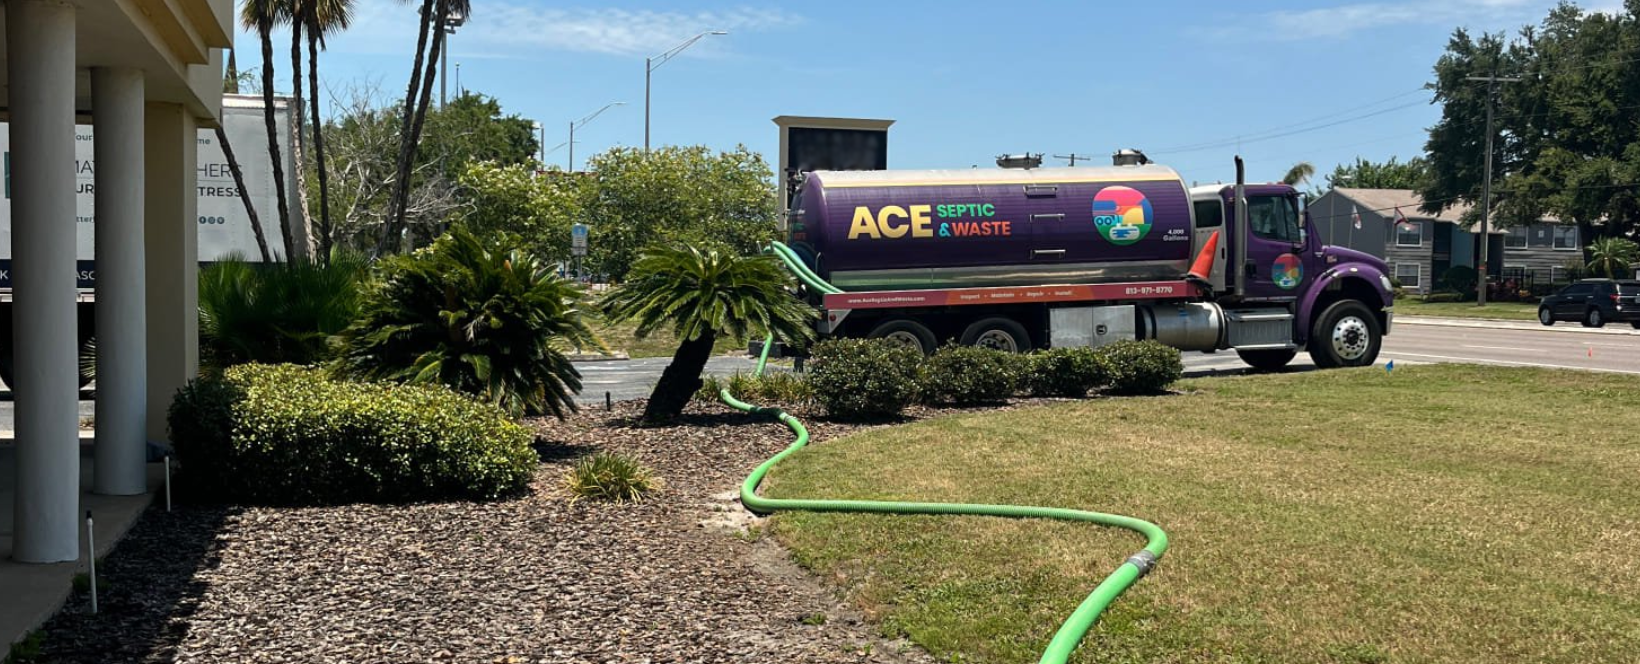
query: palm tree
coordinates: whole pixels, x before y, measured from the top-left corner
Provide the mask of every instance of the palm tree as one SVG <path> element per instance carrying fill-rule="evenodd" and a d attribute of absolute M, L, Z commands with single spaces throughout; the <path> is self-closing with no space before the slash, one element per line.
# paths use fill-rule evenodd
<path fill-rule="evenodd" d="M 234 154 L 231 144 L 220 121 L 215 129 L 216 137 L 227 161 L 242 203 L 245 208 L 261 258 L 264 263 L 273 262 L 259 217 L 251 200 L 240 165 Z M 230 46 L 227 71 L 224 81 L 224 93 L 239 94 L 240 75 L 237 67 L 234 49 Z"/>
<path fill-rule="evenodd" d="M 1282 179 L 1282 183 L 1295 187 L 1313 176 L 1315 172 L 1315 167 L 1308 162 L 1301 161 L 1291 167 Z"/>
<path fill-rule="evenodd" d="M 328 258 L 331 250 L 333 229 L 329 204 L 328 174 L 324 146 L 318 88 L 318 51 L 324 45 L 326 35 L 349 28 L 351 18 L 352 0 L 306 0 L 307 9 L 303 14 L 308 40 L 309 88 L 316 169 L 319 181 L 320 213 L 318 254 L 322 258 Z"/>
<path fill-rule="evenodd" d="M 742 338 L 770 333 L 784 341 L 807 341 L 815 336 L 809 323 L 818 313 L 790 293 L 791 277 L 771 256 L 746 257 L 714 250 L 705 251 L 692 247 L 656 247 L 647 251 L 635 263 L 627 281 L 607 296 L 602 309 L 611 322 L 636 320 L 636 336 L 641 339 L 668 323 L 681 343 L 650 396 L 644 414 L 644 421 L 657 422 L 677 417 L 701 384 L 701 375 L 719 334 Z"/>
<path fill-rule="evenodd" d="M 241 23 L 245 28 L 256 30 L 261 41 L 262 63 L 262 89 L 268 146 L 274 183 L 284 182 L 283 168 L 277 138 L 276 120 L 273 96 L 274 81 L 273 54 L 271 31 L 276 24 L 288 18 L 287 5 L 279 0 L 244 0 L 241 10 Z M 290 226 L 289 209 L 284 187 L 276 186 L 275 191 L 286 261 L 291 260 L 295 253 Z"/>
<path fill-rule="evenodd" d="M 459 224 L 425 250 L 381 260 L 378 281 L 356 321 L 340 335 L 334 371 L 348 377 L 445 385 L 496 405 L 515 415 L 553 415 L 561 418 L 576 409 L 573 397 L 581 388 L 580 375 L 566 355 L 573 348 L 603 348 L 582 317 L 587 295 L 570 280 L 559 278 L 552 266 L 521 249 L 517 238 L 479 238 Z"/>
<path fill-rule="evenodd" d="M 438 71 L 436 66 L 445 40 L 446 24 L 451 15 L 471 16 L 471 0 L 423 0 L 418 43 L 405 102 L 397 169 L 389 215 L 384 225 L 377 249 L 378 254 L 385 252 L 405 224 L 413 161 L 430 101 L 430 93 Z M 430 32 L 432 36 L 431 47 L 426 43 Z"/>
<path fill-rule="evenodd" d="M 1588 248 L 1592 259 L 1586 264 L 1591 273 L 1612 278 L 1623 278 L 1629 275 L 1630 266 L 1640 259 L 1640 246 L 1633 241 L 1619 237 L 1606 237 L 1595 240 Z"/>
<path fill-rule="evenodd" d="M 297 186 L 297 217 L 301 220 L 303 228 L 311 230 L 307 188 L 306 161 L 303 153 L 304 120 L 303 72 L 301 50 L 303 29 L 306 23 L 305 14 L 310 8 L 311 0 L 281 0 L 286 5 L 283 13 L 291 28 L 292 98 L 292 117 L 295 125 L 293 129 L 295 138 L 292 142 L 293 164 Z M 313 255 L 312 233 L 308 231 L 309 253 Z"/>

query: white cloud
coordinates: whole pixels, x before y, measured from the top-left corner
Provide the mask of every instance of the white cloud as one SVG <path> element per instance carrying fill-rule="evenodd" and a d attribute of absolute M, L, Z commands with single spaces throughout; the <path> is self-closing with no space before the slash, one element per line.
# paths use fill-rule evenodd
<path fill-rule="evenodd" d="M 1261 14 L 1252 22 L 1228 31 L 1239 36 L 1254 36 L 1266 39 L 1273 35 L 1292 40 L 1343 36 L 1354 32 L 1388 27 L 1422 25 L 1473 25 L 1490 28 L 1495 25 L 1514 25 L 1540 18 L 1552 6 L 1542 0 L 1418 0 L 1390 2 L 1363 2 L 1314 9 L 1277 11 Z"/>
<path fill-rule="evenodd" d="M 703 31 L 758 32 L 780 29 L 801 23 L 802 17 L 778 9 L 748 7 L 716 11 L 683 12 L 602 8 L 561 9 L 523 0 L 474 2 L 474 14 L 452 39 L 461 41 L 463 56 L 525 57 L 542 50 L 625 55 L 656 55 Z M 334 50 L 361 53 L 397 53 L 412 51 L 418 30 L 417 3 L 403 3 L 392 0 L 363 0 L 356 5 L 354 26 L 331 42 Z M 723 50 L 709 39 L 689 50 L 691 56 L 709 56 Z"/>

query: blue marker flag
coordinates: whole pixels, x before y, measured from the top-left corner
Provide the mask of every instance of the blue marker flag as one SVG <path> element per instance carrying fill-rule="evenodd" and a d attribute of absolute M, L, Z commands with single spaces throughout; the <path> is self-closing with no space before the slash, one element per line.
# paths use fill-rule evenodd
<path fill-rule="evenodd" d="M 1394 362 L 1395 361 L 1391 360 L 1386 363 L 1386 372 L 1392 372 L 1394 368 Z"/>

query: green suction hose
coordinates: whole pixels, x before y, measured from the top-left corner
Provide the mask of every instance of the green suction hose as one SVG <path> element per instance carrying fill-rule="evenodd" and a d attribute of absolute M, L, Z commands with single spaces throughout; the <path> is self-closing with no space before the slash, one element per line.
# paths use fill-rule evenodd
<path fill-rule="evenodd" d="M 796 436 L 791 445 L 757 467 L 742 484 L 740 498 L 746 508 L 761 515 L 786 510 L 907 514 L 938 514 L 1057 519 L 1089 522 L 1133 530 L 1145 536 L 1148 543 L 1103 580 L 1066 620 L 1052 638 L 1039 661 L 1045 664 L 1063 664 L 1112 601 L 1151 569 L 1167 549 L 1167 536 L 1158 526 L 1137 518 L 1079 510 L 1045 507 L 1000 505 L 843 500 L 767 499 L 755 493 L 765 476 L 776 464 L 805 446 L 810 434 L 799 420 L 780 409 L 753 405 L 736 399 L 726 388 L 720 393 L 721 400 L 729 406 L 750 414 L 773 417 L 788 426 Z M 775 242 L 773 248 L 801 280 L 808 276 L 818 283 L 809 285 L 822 292 L 841 292 L 808 270 L 790 249 Z M 754 374 L 759 377 L 764 373 L 773 336 L 766 337 Z"/>

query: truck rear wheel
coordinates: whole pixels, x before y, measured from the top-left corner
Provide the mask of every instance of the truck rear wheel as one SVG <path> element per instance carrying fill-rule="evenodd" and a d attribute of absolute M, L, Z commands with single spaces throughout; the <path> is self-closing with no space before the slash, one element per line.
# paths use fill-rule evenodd
<path fill-rule="evenodd" d="M 868 335 L 871 338 L 882 338 L 898 344 L 917 349 L 925 355 L 933 354 L 937 346 L 936 337 L 928 327 L 914 320 L 908 319 L 891 319 L 878 324 Z"/>
<path fill-rule="evenodd" d="M 961 337 L 961 344 L 983 347 L 1013 353 L 1028 353 L 1032 348 L 1030 337 L 1024 327 L 1015 321 L 1007 318 L 995 317 L 980 320 L 968 326 Z"/>
<path fill-rule="evenodd" d="M 1323 368 L 1368 366 L 1374 363 L 1381 349 L 1382 333 L 1377 319 L 1365 305 L 1356 300 L 1342 300 L 1326 308 L 1315 320 L 1308 343 L 1309 353 L 1317 366 Z"/>
<path fill-rule="evenodd" d="M 1277 349 L 1273 350 L 1236 350 L 1239 357 L 1247 364 L 1259 371 L 1270 372 L 1278 371 L 1287 366 L 1297 354 L 1297 349 Z"/>

